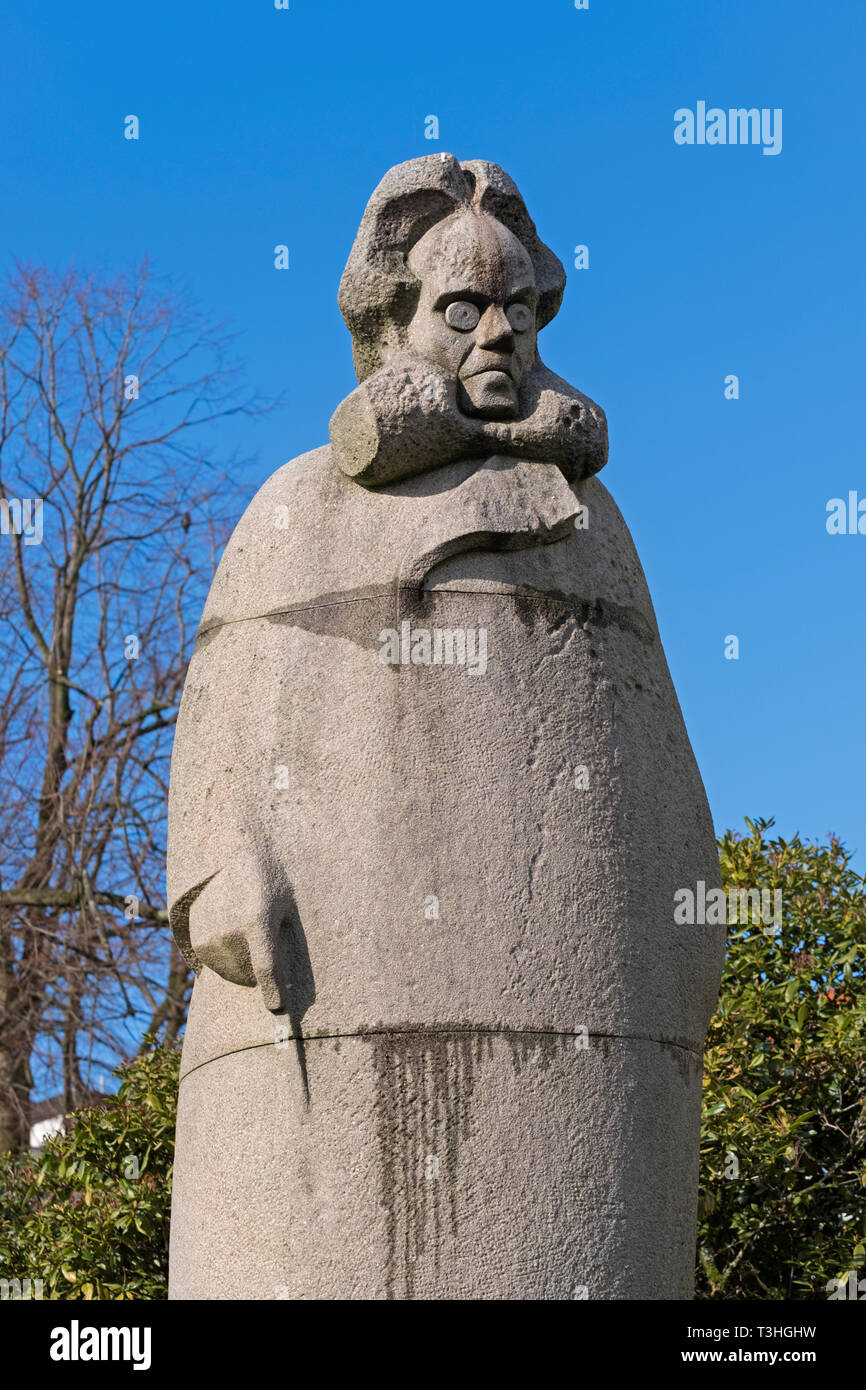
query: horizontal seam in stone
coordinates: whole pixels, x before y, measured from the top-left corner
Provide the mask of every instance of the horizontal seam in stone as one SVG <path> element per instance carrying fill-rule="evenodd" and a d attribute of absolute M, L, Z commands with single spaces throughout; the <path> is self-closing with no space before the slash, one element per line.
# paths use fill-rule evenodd
<path fill-rule="evenodd" d="M 554 1037 L 571 1038 L 583 1036 L 579 1033 L 550 1030 L 480 1027 L 470 1026 L 464 1027 L 454 1027 L 405 1029 L 395 1028 L 370 1029 L 360 1032 L 341 1034 L 288 1035 L 279 1039 L 249 1045 L 218 1054 L 194 1065 L 180 1074 L 180 1083 L 201 1068 L 221 1059 L 248 1051 L 275 1047 L 278 1040 L 280 1047 L 292 1041 L 306 1043 L 386 1036 L 416 1036 L 423 1034 L 430 1036 L 451 1036 L 457 1034 L 498 1035 L 524 1037 Z M 645 1041 L 661 1047 L 672 1047 L 701 1059 L 702 1053 L 684 1044 L 643 1035 L 590 1032 L 586 1036 L 629 1041 Z"/>
<path fill-rule="evenodd" d="M 383 586 L 379 591 L 372 594 L 320 603 L 316 602 L 296 604 L 289 607 L 234 619 L 225 619 L 200 629 L 196 634 L 196 638 L 207 636 L 225 626 L 289 616 L 293 614 L 313 611 L 359 603 L 368 603 L 393 596 L 396 589 L 392 586 Z M 544 601 L 557 602 L 565 606 L 584 605 L 593 606 L 606 601 L 587 599 L 576 595 L 566 598 L 536 590 L 490 590 L 425 588 L 414 585 L 404 586 L 404 590 L 426 597 L 433 595 L 448 594 L 491 597 L 509 600 L 524 599 L 540 602 Z M 627 605 L 616 605 L 627 612 L 633 612 L 643 617 L 640 610 Z"/>
<path fill-rule="evenodd" d="M 294 613 L 299 613 L 319 610 L 337 606 L 345 606 L 356 603 L 369 602 L 394 595 L 392 589 L 384 589 L 379 593 L 369 596 L 335 600 L 323 603 L 298 604 L 286 609 L 270 610 L 261 614 L 238 618 L 221 620 L 199 629 L 196 634 L 196 639 L 209 635 L 223 627 L 246 622 L 263 621 L 270 618 L 289 616 Z"/>

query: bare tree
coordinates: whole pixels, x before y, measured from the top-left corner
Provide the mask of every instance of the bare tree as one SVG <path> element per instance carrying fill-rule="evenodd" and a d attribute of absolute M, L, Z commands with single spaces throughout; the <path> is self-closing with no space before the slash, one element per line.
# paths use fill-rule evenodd
<path fill-rule="evenodd" d="M 89 1069 L 133 1051 L 146 1023 L 175 1038 L 184 1018 L 189 983 L 185 966 L 170 942 L 163 903 L 164 830 L 170 740 L 192 636 L 226 529 L 217 505 L 238 509 L 205 453 L 218 419 L 267 407 L 241 392 L 229 337 L 176 294 L 157 285 L 146 266 L 115 278 L 18 266 L 0 305 L 0 651 L 2 655 L 0 823 L 0 1150 L 26 1143 L 34 1056 L 61 1081 L 67 1106 L 79 1102 L 89 1083 Z"/>

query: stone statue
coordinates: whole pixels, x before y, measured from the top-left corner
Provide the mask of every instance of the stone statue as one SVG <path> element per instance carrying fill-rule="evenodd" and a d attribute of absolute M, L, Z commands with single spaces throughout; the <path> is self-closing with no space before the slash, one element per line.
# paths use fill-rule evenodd
<path fill-rule="evenodd" d="M 690 1297 L 694 1254 L 702 1047 L 721 976 L 724 928 L 675 925 L 674 892 L 720 878 L 707 802 L 665 661 L 644 576 L 622 517 L 596 475 L 608 455 L 603 411 L 541 364 L 535 335 L 559 310 L 566 276 L 540 238 L 515 185 L 497 165 L 433 154 L 392 168 L 371 197 L 339 288 L 360 385 L 334 412 L 329 443 L 281 467 L 255 496 L 226 549 L 206 604 L 181 704 L 171 774 L 167 892 L 173 933 L 197 975 L 184 1044 L 172 1224 L 172 1298 L 622 1299 Z"/>

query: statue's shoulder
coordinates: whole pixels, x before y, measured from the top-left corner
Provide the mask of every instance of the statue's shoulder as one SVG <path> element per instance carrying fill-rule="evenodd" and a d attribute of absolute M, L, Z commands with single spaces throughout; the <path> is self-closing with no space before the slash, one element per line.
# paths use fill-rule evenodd
<path fill-rule="evenodd" d="M 303 601 L 314 552 L 322 538 L 322 531 L 336 516 L 349 481 L 333 463 L 329 444 L 295 457 L 275 471 L 259 488 L 239 520 L 227 544 L 215 574 L 202 619 L 202 629 L 270 612 L 280 605 Z"/>
<path fill-rule="evenodd" d="M 231 547 L 244 543 L 248 534 L 257 535 L 265 528 L 280 529 L 275 523 L 276 509 L 281 506 L 302 505 L 307 497 L 319 504 L 325 492 L 339 485 L 338 471 L 332 460 L 332 447 L 326 444 L 289 460 L 268 477 L 255 494 L 239 521 L 226 550 L 227 555 Z"/>

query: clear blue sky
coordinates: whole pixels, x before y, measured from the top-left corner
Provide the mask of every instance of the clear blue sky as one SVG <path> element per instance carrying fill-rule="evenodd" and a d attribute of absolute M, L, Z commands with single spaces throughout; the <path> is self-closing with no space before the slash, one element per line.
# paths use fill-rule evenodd
<path fill-rule="evenodd" d="M 866 535 L 830 537 L 825 528 L 827 499 L 866 489 L 863 431 L 864 11 L 843 0 L 593 0 L 584 12 L 570 0 L 439 2 L 293 0 L 287 13 L 268 0 L 148 0 L 148 4 L 4 2 L 0 49 L 3 179 L 0 195 L 0 257 L 119 266 L 149 254 L 158 270 L 187 282 L 201 306 L 237 325 L 250 379 L 265 392 L 287 391 L 285 408 L 226 437 L 257 455 L 248 471 L 249 491 L 286 459 L 326 440 L 329 414 L 353 385 L 348 337 L 334 302 L 338 280 L 366 199 L 390 164 L 435 150 L 498 161 L 515 177 L 543 236 L 570 270 L 563 310 L 541 337 L 546 363 L 606 407 L 612 456 L 602 478 L 624 511 L 646 570 L 670 663 L 718 829 L 742 826 L 743 815 L 775 815 L 781 833 L 822 837 L 832 828 L 866 859 L 866 621 Z M 674 111 L 703 99 L 710 106 L 783 108 L 783 152 L 768 158 L 757 147 L 680 147 L 673 142 Z M 590 246 L 590 270 L 571 269 L 576 243 Z M 273 247 L 290 246 L 291 270 L 273 269 Z M 139 142 L 123 139 L 124 116 L 140 117 Z M 725 635 L 740 636 L 740 660 L 723 659 Z M 741 399 L 724 400 L 724 378 L 739 375 Z M 424 140 L 425 116 L 439 119 L 440 141 Z"/>

